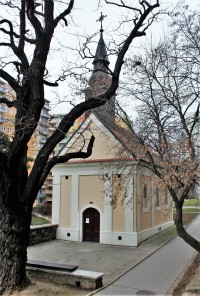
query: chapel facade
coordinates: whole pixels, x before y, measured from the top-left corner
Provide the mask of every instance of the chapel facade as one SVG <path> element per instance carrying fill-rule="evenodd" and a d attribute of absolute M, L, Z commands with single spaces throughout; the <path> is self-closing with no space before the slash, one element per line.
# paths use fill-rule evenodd
<path fill-rule="evenodd" d="M 61 152 L 60 155 L 80 149 L 84 144 L 85 150 L 92 133 L 95 137 L 92 155 L 86 159 L 72 160 L 66 163 L 56 165 L 51 171 L 54 176 L 52 222 L 58 224 L 57 238 L 65 240 L 95 242 L 106 244 L 130 246 L 137 246 L 140 242 L 157 233 L 173 225 L 172 200 L 168 191 L 159 181 L 156 175 L 152 173 L 151 166 L 145 158 L 138 160 L 131 151 L 139 144 L 136 134 L 115 124 L 115 96 L 110 101 L 98 109 L 87 112 L 85 121 L 69 140 Z M 111 79 L 108 69 L 109 62 L 105 43 L 103 37 L 103 31 L 101 28 L 100 37 L 93 63 L 94 70 L 89 82 L 89 88 L 85 90 L 86 98 L 97 96 L 106 91 L 110 85 Z"/>

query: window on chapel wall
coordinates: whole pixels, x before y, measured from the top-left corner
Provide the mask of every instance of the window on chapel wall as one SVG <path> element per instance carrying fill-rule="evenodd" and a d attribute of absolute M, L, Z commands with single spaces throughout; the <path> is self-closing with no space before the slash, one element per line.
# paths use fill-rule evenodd
<path fill-rule="evenodd" d="M 165 207 L 168 207 L 168 191 L 166 187 L 165 192 Z"/>
<path fill-rule="evenodd" d="M 143 199 L 143 207 L 146 209 L 148 209 L 148 189 L 146 184 L 144 184 Z"/>
<path fill-rule="evenodd" d="M 160 194 L 159 189 L 160 188 L 156 187 L 156 208 L 159 208 L 160 206 Z"/>

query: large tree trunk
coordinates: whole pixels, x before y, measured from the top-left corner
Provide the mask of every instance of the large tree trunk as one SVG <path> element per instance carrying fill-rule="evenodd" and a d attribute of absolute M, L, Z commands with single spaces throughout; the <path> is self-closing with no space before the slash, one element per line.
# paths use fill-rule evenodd
<path fill-rule="evenodd" d="M 188 244 L 192 247 L 199 252 L 200 252 L 200 242 L 198 241 L 193 237 L 189 234 L 188 233 L 185 229 L 183 225 L 183 221 L 182 216 L 183 215 L 182 210 L 182 205 L 175 204 L 176 208 L 176 215 L 175 222 L 177 234 Z"/>
<path fill-rule="evenodd" d="M 21 210 L 20 209 L 20 203 L 16 210 L 8 210 L 6 206 L 0 203 L 0 295 L 2 295 L 4 291 L 8 290 L 12 291 L 15 290 L 20 290 L 26 287 L 30 283 L 26 276 L 26 271 L 27 249 L 29 237 L 31 216 L 30 210 L 28 214 Z"/>

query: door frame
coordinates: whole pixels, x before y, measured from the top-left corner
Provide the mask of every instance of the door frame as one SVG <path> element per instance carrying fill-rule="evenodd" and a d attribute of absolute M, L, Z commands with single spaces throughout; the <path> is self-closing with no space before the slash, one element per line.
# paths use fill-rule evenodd
<path fill-rule="evenodd" d="M 99 236 L 100 240 L 99 238 L 99 243 L 101 243 L 102 229 L 102 220 L 103 222 L 102 215 L 103 215 L 101 210 L 99 208 L 92 204 L 89 204 L 87 205 L 80 210 L 79 219 L 80 224 L 79 222 L 80 236 L 80 241 L 83 242 L 83 230 L 84 232 L 83 225 L 83 213 L 86 209 L 91 208 L 92 208 L 98 211 L 100 215 L 100 227 Z"/>

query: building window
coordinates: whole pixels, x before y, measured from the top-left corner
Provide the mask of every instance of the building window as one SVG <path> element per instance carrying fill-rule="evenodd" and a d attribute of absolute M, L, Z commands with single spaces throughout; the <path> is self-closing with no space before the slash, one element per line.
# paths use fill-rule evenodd
<path fill-rule="evenodd" d="M 148 191 L 147 184 L 144 184 L 143 195 L 143 208 L 144 210 L 148 210 L 149 205 L 148 204 Z"/>
<path fill-rule="evenodd" d="M 10 114 L 12 114 L 13 113 L 13 109 L 11 107 L 9 110 Z"/>
<path fill-rule="evenodd" d="M 12 130 L 9 126 L 7 129 L 8 132 L 11 132 Z"/>
<path fill-rule="evenodd" d="M 160 209 L 160 196 L 159 189 L 160 188 L 156 187 L 156 209 Z"/>
<path fill-rule="evenodd" d="M 168 191 L 166 187 L 165 192 L 165 207 L 168 208 Z"/>

